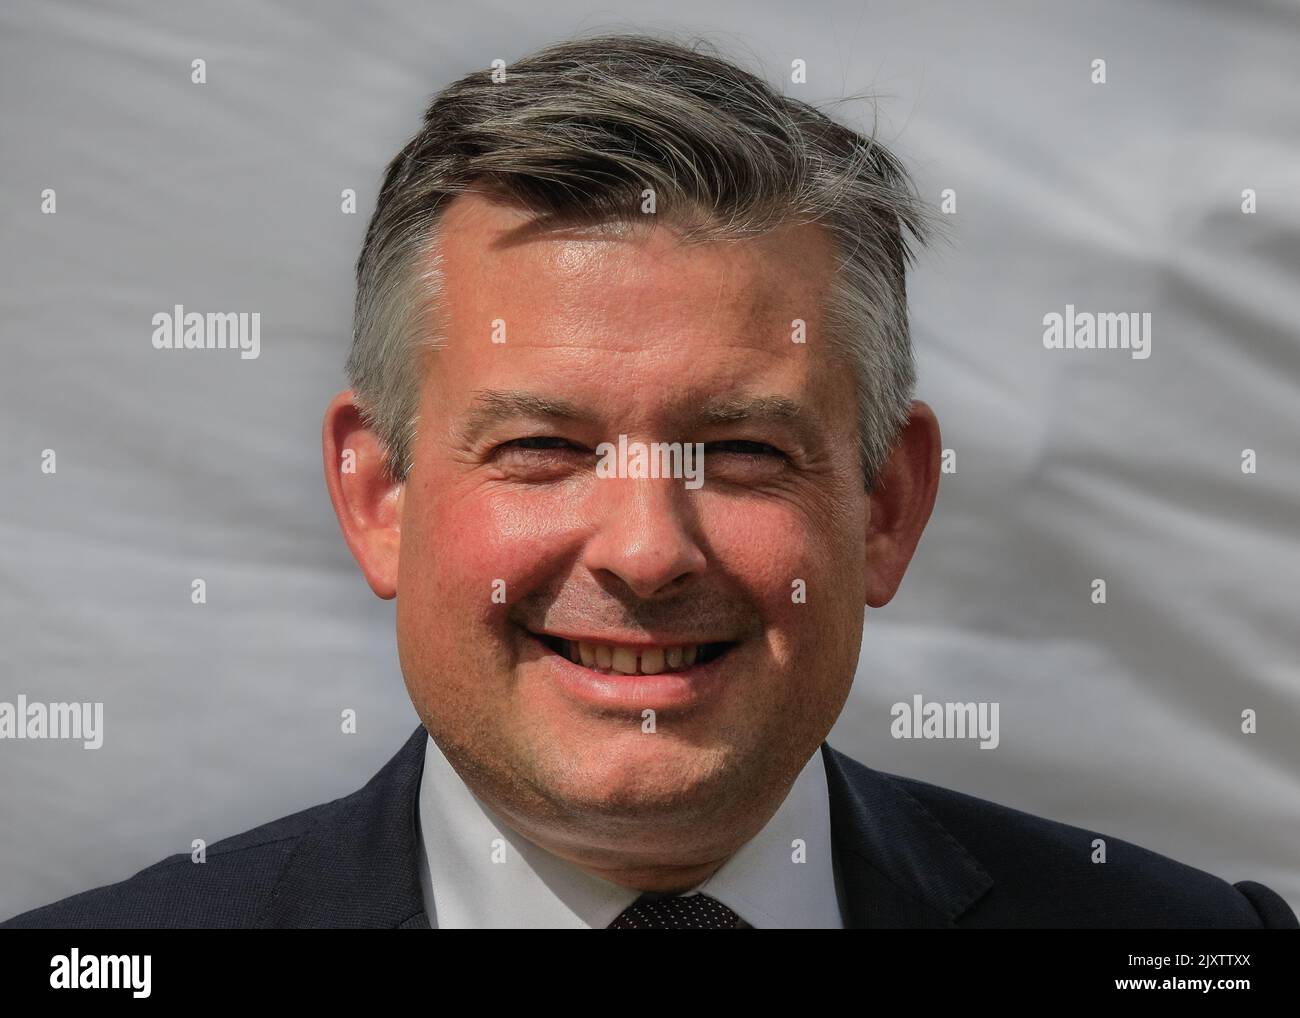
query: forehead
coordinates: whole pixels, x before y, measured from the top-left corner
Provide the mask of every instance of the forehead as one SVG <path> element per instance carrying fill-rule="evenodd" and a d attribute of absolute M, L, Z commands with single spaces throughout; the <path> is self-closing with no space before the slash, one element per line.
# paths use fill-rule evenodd
<path fill-rule="evenodd" d="M 773 332 L 771 338 L 789 345 L 794 319 L 817 324 L 834 272 L 834 248 L 825 230 L 813 225 L 785 225 L 759 237 L 685 243 L 671 226 L 657 225 L 655 218 L 603 227 L 538 229 L 530 212 L 471 193 L 453 200 L 442 220 L 441 247 L 447 331 L 453 335 L 484 330 L 487 321 L 504 320 L 510 340 L 533 342 L 577 338 L 624 350 L 640 349 L 655 336 L 678 341 L 700 333 L 719 338 L 744 326 L 744 336 L 759 340 L 758 329 Z M 528 326 L 519 337 L 509 336 L 512 318 Z M 593 328 L 599 321 L 620 328 L 606 331 Z"/>
<path fill-rule="evenodd" d="M 441 328 L 446 340 L 428 377 L 442 407 L 450 413 L 484 387 L 581 390 L 588 401 L 616 403 L 619 413 L 652 413 L 669 402 L 689 402 L 698 395 L 736 392 L 801 398 L 828 413 L 838 412 L 847 372 L 830 357 L 820 324 L 835 269 L 834 245 L 821 226 L 785 225 L 758 237 L 686 244 L 672 227 L 635 223 L 614 228 L 539 228 L 528 211 L 473 194 L 458 197 L 444 214 L 440 243 L 443 290 Z M 795 342 L 797 319 L 803 322 L 802 342 Z"/>

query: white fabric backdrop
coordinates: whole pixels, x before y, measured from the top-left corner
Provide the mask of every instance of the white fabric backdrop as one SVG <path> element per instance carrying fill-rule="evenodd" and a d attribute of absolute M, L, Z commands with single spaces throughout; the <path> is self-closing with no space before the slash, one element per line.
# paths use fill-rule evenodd
<path fill-rule="evenodd" d="M 927 255 L 911 282 L 921 395 L 935 407 L 957 462 L 898 598 L 869 615 L 857 686 L 829 741 L 865 762 L 1135 842 L 1227 878 L 1266 881 L 1300 910 L 1299 444 L 1300 342 L 1300 9 L 1294 2 L 1206 3 L 686 3 L 582 5 L 369 3 L 82 4 L 44 1 L 0 6 L 0 174 L 3 475 L 0 700 L 104 701 L 105 746 L 0 740 L 0 918 L 130 874 L 201 837 L 212 841 L 360 787 L 418 723 L 397 671 L 391 604 L 373 599 L 343 544 L 322 487 L 318 433 L 325 402 L 343 386 L 354 262 L 384 164 L 416 128 L 427 97 L 454 77 L 584 30 L 647 28 L 704 34 L 776 81 L 796 57 L 808 61 L 810 102 L 873 88 L 882 93 L 881 137 L 905 159 L 928 197 L 955 188 L 954 244 Z M 150 347 L 151 315 L 175 305 L 262 313 L 261 358 L 161 353 Z M 1001 747 L 891 739 L 889 706 L 920 692 L 929 699 L 1000 702 Z M 1153 312 L 1152 356 L 1042 349 L 1042 316 L 1070 303 L 1082 310 Z M 360 715 L 358 735 L 339 735 L 340 709 Z M 1092 578 L 1108 580 L 1109 604 L 1089 603 Z M 344 187 L 361 196 L 356 216 L 338 211 Z M 208 581 L 208 605 L 190 604 L 194 576 Z M 208 84 L 190 84 L 190 62 L 207 60 Z M 1244 708 L 1258 711 L 1258 735 L 1240 733 Z M 1108 61 L 1108 84 L 1088 80 L 1095 57 Z M 1258 474 L 1240 472 L 1242 449 L 1258 451 Z M 1258 191 L 1258 214 L 1239 211 L 1245 187 Z M 57 191 L 57 214 L 39 213 L 43 189 Z M 45 448 L 57 450 L 57 475 L 40 473 Z M 868 123 L 861 103 L 839 114 Z"/>

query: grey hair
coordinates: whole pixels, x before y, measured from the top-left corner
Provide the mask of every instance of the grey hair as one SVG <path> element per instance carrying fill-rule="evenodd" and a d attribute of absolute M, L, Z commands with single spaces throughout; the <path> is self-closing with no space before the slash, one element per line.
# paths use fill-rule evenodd
<path fill-rule="evenodd" d="M 421 129 L 389 163 L 358 261 L 353 343 L 347 370 L 358 409 L 385 446 L 385 469 L 394 481 L 408 477 L 418 421 L 423 355 L 446 341 L 430 323 L 442 310 L 438 224 L 452 197 L 472 191 L 493 194 L 532 211 L 541 225 L 641 220 L 642 189 L 653 189 L 659 220 L 673 224 L 684 242 L 753 236 L 787 223 L 820 223 L 834 238 L 838 269 L 825 307 L 828 343 L 852 365 L 856 379 L 858 456 L 870 492 L 908 417 L 916 376 L 908 320 L 904 273 L 915 257 L 902 228 L 925 245 L 940 223 L 917 195 L 901 163 L 874 138 L 866 138 L 801 101 L 779 95 L 760 79 L 716 55 L 702 39 L 688 45 L 639 34 L 604 34 L 556 44 L 504 68 L 504 80 L 494 81 L 490 70 L 468 74 L 432 97 Z"/>

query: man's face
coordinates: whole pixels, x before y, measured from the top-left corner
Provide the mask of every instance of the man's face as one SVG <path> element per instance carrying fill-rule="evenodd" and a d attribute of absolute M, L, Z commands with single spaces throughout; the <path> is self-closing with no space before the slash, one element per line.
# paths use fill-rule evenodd
<path fill-rule="evenodd" d="M 640 851 L 650 863 L 660 851 L 706 854 L 757 831 L 829 731 L 850 690 L 861 638 L 868 503 L 856 454 L 854 385 L 849 368 L 830 354 L 821 314 L 833 270 L 830 241 L 817 227 L 786 227 L 761 239 L 685 247 L 670 228 L 640 229 L 619 236 L 528 231 L 525 212 L 472 195 L 456 199 L 443 219 L 447 346 L 427 357 L 413 466 L 401 496 L 397 599 L 399 651 L 408 690 L 425 725 L 475 793 L 554 851 L 601 866 Z M 598 477 L 597 445 L 628 441 L 704 443 L 703 486 L 689 488 L 684 478 Z M 796 318 L 806 322 L 806 342 L 796 342 Z"/>

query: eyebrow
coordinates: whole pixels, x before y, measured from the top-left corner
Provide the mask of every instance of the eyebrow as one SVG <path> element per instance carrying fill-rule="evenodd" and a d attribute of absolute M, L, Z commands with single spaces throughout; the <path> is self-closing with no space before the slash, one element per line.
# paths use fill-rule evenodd
<path fill-rule="evenodd" d="M 478 390 L 471 410 L 460 430 L 464 441 L 471 443 L 495 426 L 520 417 L 566 421 L 591 421 L 592 415 L 573 403 L 563 399 L 520 390 Z M 709 400 L 691 416 L 697 425 L 722 425 L 751 421 L 789 425 L 805 445 L 813 445 L 819 428 L 815 418 L 802 404 L 785 396 L 767 395 L 751 397 L 725 397 Z"/>
<path fill-rule="evenodd" d="M 769 395 L 765 396 L 721 398 L 707 402 L 698 412 L 697 419 L 701 424 L 714 425 L 748 422 L 771 423 L 788 426 L 805 449 L 813 449 L 819 444 L 818 437 L 822 430 L 819 418 L 797 401 L 784 396 Z"/>
<path fill-rule="evenodd" d="M 807 416 L 801 405 L 791 399 L 780 396 L 726 398 L 710 401 L 699 411 L 699 420 L 706 424 L 723 424 L 755 419 L 781 420 L 797 422 L 805 420 Z"/>
<path fill-rule="evenodd" d="M 460 429 L 463 440 L 472 443 L 486 431 L 499 424 L 518 417 L 546 418 L 569 421 L 589 419 L 589 415 L 574 404 L 562 399 L 516 390 L 478 390 L 472 409 Z"/>

